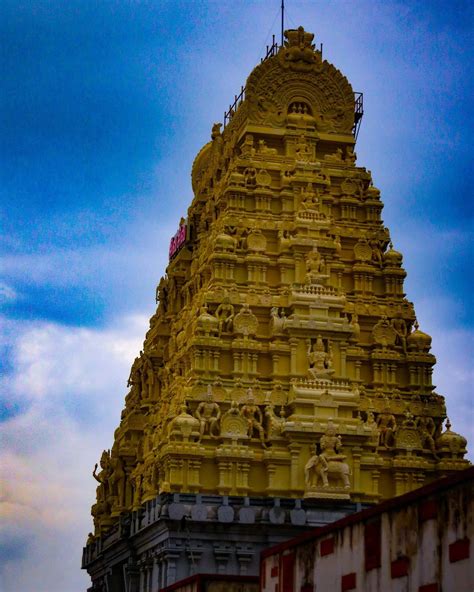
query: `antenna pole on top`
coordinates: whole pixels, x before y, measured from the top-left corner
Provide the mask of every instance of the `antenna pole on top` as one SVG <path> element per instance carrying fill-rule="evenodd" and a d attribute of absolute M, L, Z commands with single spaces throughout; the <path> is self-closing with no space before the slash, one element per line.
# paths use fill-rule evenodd
<path fill-rule="evenodd" d="M 281 44 L 283 47 L 284 37 L 284 8 L 285 8 L 284 4 L 284 0 L 281 0 Z"/>

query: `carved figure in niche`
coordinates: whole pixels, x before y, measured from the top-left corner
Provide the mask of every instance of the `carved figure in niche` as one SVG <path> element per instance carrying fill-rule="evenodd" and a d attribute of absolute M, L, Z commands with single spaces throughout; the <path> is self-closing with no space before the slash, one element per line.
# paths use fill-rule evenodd
<path fill-rule="evenodd" d="M 97 501 L 100 502 L 105 503 L 110 495 L 109 484 L 109 479 L 112 471 L 110 461 L 110 451 L 104 450 L 101 456 L 100 462 L 101 470 L 98 475 L 97 472 L 98 465 L 96 462 L 92 475 L 99 484 L 97 488 L 96 493 Z"/>
<path fill-rule="evenodd" d="M 323 487 L 333 486 L 341 481 L 345 489 L 350 489 L 350 468 L 348 464 L 344 462 L 346 456 L 340 453 L 342 446 L 342 441 L 341 436 L 336 434 L 336 426 L 329 420 L 325 434 L 320 439 L 320 445 L 321 453 L 311 457 L 305 466 L 305 479 L 307 487 L 311 489 L 317 487 L 320 480 Z"/>
<path fill-rule="evenodd" d="M 407 342 L 408 330 L 406 321 L 400 316 L 402 315 L 398 315 L 390 321 L 396 333 L 396 339 L 395 344 L 401 345 L 404 353 L 406 354 L 407 350 Z"/>
<path fill-rule="evenodd" d="M 395 440 L 395 433 L 397 428 L 396 417 L 391 413 L 390 409 L 387 405 L 379 415 L 377 419 L 377 427 L 379 431 L 379 445 L 389 449 L 393 447 Z"/>
<path fill-rule="evenodd" d="M 230 303 L 230 298 L 226 295 L 223 299 L 222 303 L 218 306 L 216 310 L 215 315 L 218 320 L 218 327 L 219 335 L 223 332 L 232 332 L 232 327 L 234 316 L 234 306 Z"/>
<path fill-rule="evenodd" d="M 364 423 L 365 429 L 369 431 L 369 444 L 373 446 L 374 453 L 379 443 L 379 432 L 373 411 L 368 411 L 366 415 L 366 419 Z"/>
<path fill-rule="evenodd" d="M 241 156 L 244 157 L 253 157 L 255 154 L 254 142 L 253 135 L 249 134 L 246 134 L 244 141 L 242 144 L 241 149 Z"/>
<path fill-rule="evenodd" d="M 326 378 L 334 373 L 331 347 L 328 342 L 328 352 L 326 352 L 323 340 L 319 334 L 316 341 L 312 348 L 311 344 L 311 340 L 308 340 L 308 346 L 307 355 L 309 363 L 309 372 L 312 378 Z"/>
<path fill-rule="evenodd" d="M 166 313 L 168 309 L 168 281 L 166 277 L 162 277 L 158 285 L 156 292 L 156 302 L 159 303 L 164 313 Z"/>
<path fill-rule="evenodd" d="M 170 278 L 169 291 L 170 298 L 173 302 L 173 307 L 175 311 L 182 309 L 182 295 L 181 290 L 178 285 L 177 280 L 173 277 Z"/>
<path fill-rule="evenodd" d="M 245 169 L 243 174 L 244 174 L 245 185 L 249 187 L 253 187 L 255 186 L 257 182 L 256 178 L 257 176 L 257 172 L 255 168 L 251 167 Z"/>
<path fill-rule="evenodd" d="M 347 145 L 346 150 L 346 157 L 345 159 L 346 163 L 353 164 L 355 163 L 357 158 L 357 154 L 354 152 L 353 147 Z"/>
<path fill-rule="evenodd" d="M 308 162 L 312 155 L 312 151 L 311 147 L 308 143 L 304 135 L 303 134 L 298 137 L 297 142 L 295 148 L 295 152 L 296 160 L 299 161 Z"/>
<path fill-rule="evenodd" d="M 131 387 L 135 386 L 138 387 L 138 391 L 140 391 L 141 385 L 141 374 L 140 370 L 141 362 L 140 357 L 136 357 L 132 365 L 129 377 L 127 383 L 127 387 Z"/>
<path fill-rule="evenodd" d="M 334 244 L 337 256 L 338 255 L 340 255 L 342 251 L 342 246 L 341 239 L 339 235 L 335 235 L 334 238 Z"/>
<path fill-rule="evenodd" d="M 272 155 L 277 154 L 277 150 L 273 148 L 269 148 L 266 144 L 265 140 L 261 138 L 258 142 L 258 153 L 264 155 Z"/>
<path fill-rule="evenodd" d="M 212 389 L 211 385 L 209 385 L 206 393 L 205 400 L 199 404 L 195 412 L 195 417 L 200 421 L 200 434 L 199 441 L 202 439 L 203 435 L 208 434 L 212 437 L 217 437 L 219 434 L 219 422 L 221 415 L 220 406 L 213 400 Z"/>
<path fill-rule="evenodd" d="M 323 170 L 322 171 L 317 173 L 315 177 L 315 182 L 326 186 L 331 185 L 331 180 L 329 175 Z"/>
<path fill-rule="evenodd" d="M 149 399 L 153 397 L 154 377 L 154 373 L 153 366 L 150 359 L 145 355 L 141 355 L 143 361 L 141 369 L 141 390 L 142 394 L 145 399 Z"/>
<path fill-rule="evenodd" d="M 270 322 L 270 326 L 273 332 L 278 332 L 284 330 L 284 327 L 286 319 L 284 309 L 281 309 L 281 315 L 278 307 L 272 307 L 270 314 L 271 317 Z"/>
<path fill-rule="evenodd" d="M 317 281 L 321 275 L 325 275 L 326 271 L 325 259 L 321 256 L 316 247 L 315 248 L 306 255 L 306 279 L 307 283 L 312 283 Z"/>
<path fill-rule="evenodd" d="M 214 169 L 213 174 L 220 165 L 221 157 L 223 150 L 223 139 L 220 130 L 222 123 L 214 123 L 212 127 L 211 136 L 212 144 L 211 148 L 210 163 L 210 170 Z"/>
<path fill-rule="evenodd" d="M 279 437 L 282 435 L 282 431 L 286 422 L 284 411 L 284 407 L 281 408 L 280 417 L 277 416 L 274 410 L 274 404 L 268 403 L 265 408 L 266 428 L 267 440 L 271 440 Z"/>
<path fill-rule="evenodd" d="M 157 476 L 156 466 L 154 461 L 152 461 L 144 468 L 142 484 L 143 496 L 144 497 L 154 496 L 156 494 Z"/>
<path fill-rule="evenodd" d="M 282 187 L 290 185 L 295 173 L 295 170 L 292 168 L 285 168 L 281 171 L 280 178 Z"/>
<path fill-rule="evenodd" d="M 133 494 L 132 509 L 137 510 L 141 506 L 143 483 L 143 464 L 139 462 L 132 472 L 130 477 L 133 490 Z"/>
<path fill-rule="evenodd" d="M 361 329 L 359 324 L 358 321 L 358 314 L 354 312 L 351 316 L 350 325 L 352 329 L 352 335 L 350 339 L 351 342 L 356 343 L 359 341 Z"/>
<path fill-rule="evenodd" d="M 255 404 L 255 400 L 252 389 L 250 387 L 247 392 L 247 400 L 241 410 L 242 417 L 246 420 L 248 428 L 248 435 L 251 439 L 256 431 L 257 432 L 263 446 L 266 447 L 265 440 L 265 436 L 263 426 L 263 417 L 260 408 Z"/>
<path fill-rule="evenodd" d="M 337 148 L 334 154 L 326 154 L 325 159 L 326 161 L 331 162 L 338 164 L 341 164 L 343 161 L 343 152 L 341 148 Z"/>
<path fill-rule="evenodd" d="M 125 499 L 125 473 L 122 460 L 119 456 L 112 455 L 110 458 L 111 473 L 109 478 L 110 492 L 112 496 L 116 498 L 118 507 L 123 507 Z"/>
<path fill-rule="evenodd" d="M 439 458 L 437 454 L 436 445 L 435 443 L 436 425 L 432 417 L 430 416 L 419 416 L 416 421 L 416 426 L 419 431 L 423 448 L 427 448 L 433 453 L 434 457 L 438 460 Z"/>
<path fill-rule="evenodd" d="M 319 212 L 320 208 L 319 191 L 313 189 L 312 183 L 308 183 L 307 188 L 301 188 L 301 196 L 300 209 L 312 211 Z"/>
<path fill-rule="evenodd" d="M 279 230 L 278 233 L 278 237 L 281 251 L 285 251 L 289 249 L 291 242 L 291 232 L 288 230 Z"/>
<path fill-rule="evenodd" d="M 372 249 L 372 260 L 381 267 L 383 267 L 383 251 L 385 246 L 384 241 L 377 238 L 378 237 L 374 237 L 369 240 L 369 244 Z"/>

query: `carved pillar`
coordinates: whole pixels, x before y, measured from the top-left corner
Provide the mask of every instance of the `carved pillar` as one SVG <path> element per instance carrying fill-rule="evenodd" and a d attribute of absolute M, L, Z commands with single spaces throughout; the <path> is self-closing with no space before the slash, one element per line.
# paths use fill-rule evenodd
<path fill-rule="evenodd" d="M 356 492 L 361 490 L 360 475 L 360 461 L 362 449 L 358 447 L 352 449 L 353 469 L 353 488 Z"/>
<path fill-rule="evenodd" d="M 228 495 L 232 488 L 232 473 L 231 475 L 232 468 L 232 464 L 230 461 L 222 459 L 218 459 L 219 479 L 218 487 L 218 491 L 220 495 Z"/>
<path fill-rule="evenodd" d="M 401 471 L 396 471 L 395 474 L 395 494 L 396 496 L 401 495 L 405 492 L 404 487 L 404 475 Z"/>
<path fill-rule="evenodd" d="M 234 368 L 233 371 L 234 374 L 242 374 L 242 354 L 239 352 L 234 352 L 233 355 Z"/>
<path fill-rule="evenodd" d="M 155 551 L 153 554 L 153 564 L 152 573 L 151 588 L 151 592 L 154 592 L 160 588 L 160 561 L 158 556 Z"/>
<path fill-rule="evenodd" d="M 187 460 L 187 485 L 189 492 L 194 493 L 199 492 L 201 489 L 200 476 L 201 458 L 193 458 Z"/>
<path fill-rule="evenodd" d="M 244 543 L 238 543 L 236 547 L 236 553 L 237 559 L 239 563 L 239 575 L 247 575 L 248 571 L 248 565 L 252 562 L 255 552 L 252 544 Z"/>
<path fill-rule="evenodd" d="M 256 354 L 249 354 L 250 360 L 250 373 L 253 374 L 257 374 L 257 368 L 258 354 L 254 353 Z"/>
<path fill-rule="evenodd" d="M 128 592 L 140 592 L 140 569 L 132 558 L 129 558 L 127 564 L 124 568 L 124 575 L 126 582 L 126 588 Z"/>
<path fill-rule="evenodd" d="M 373 469 L 371 473 L 372 477 L 372 490 L 373 494 L 378 495 L 379 493 L 379 485 L 380 471 L 376 469 L 374 471 Z"/>
<path fill-rule="evenodd" d="M 290 349 L 290 374 L 294 376 L 297 372 L 297 349 L 299 341 L 297 338 L 291 338 L 289 339 Z"/>
<path fill-rule="evenodd" d="M 176 580 L 177 573 L 176 572 L 176 562 L 179 557 L 179 551 L 167 551 L 166 556 L 166 585 L 168 586 L 174 583 Z"/>
<path fill-rule="evenodd" d="M 226 543 L 220 542 L 215 542 L 214 545 L 214 554 L 217 566 L 217 570 L 219 574 L 227 574 L 227 566 L 232 553 L 232 549 L 231 545 Z"/>
<path fill-rule="evenodd" d="M 239 462 L 234 464 L 233 468 L 235 472 L 235 480 L 237 492 L 240 495 L 246 495 L 249 490 L 248 478 L 250 470 L 250 462 Z"/>
<path fill-rule="evenodd" d="M 279 371 L 279 354 L 273 353 L 272 356 L 272 370 L 274 376 L 278 375 Z"/>
<path fill-rule="evenodd" d="M 300 490 L 301 488 L 300 484 L 302 479 L 300 463 L 301 444 L 295 442 L 291 442 L 288 446 L 289 451 L 291 456 L 290 475 L 290 489 L 294 491 L 295 490 Z"/>
<path fill-rule="evenodd" d="M 294 282 L 300 283 L 304 282 L 305 278 L 305 262 L 302 254 L 297 252 L 294 256 L 294 275 L 295 273 Z"/>
<path fill-rule="evenodd" d="M 269 462 L 266 467 L 267 479 L 268 479 L 267 486 L 267 490 L 272 491 L 274 487 L 274 481 L 276 470 L 276 466 Z"/>
<path fill-rule="evenodd" d="M 340 376 L 344 379 L 347 375 L 346 360 L 347 354 L 347 348 L 344 344 L 340 344 Z"/>
<path fill-rule="evenodd" d="M 358 360 L 355 363 L 355 379 L 359 381 L 360 379 L 361 381 L 361 370 L 362 362 Z"/>

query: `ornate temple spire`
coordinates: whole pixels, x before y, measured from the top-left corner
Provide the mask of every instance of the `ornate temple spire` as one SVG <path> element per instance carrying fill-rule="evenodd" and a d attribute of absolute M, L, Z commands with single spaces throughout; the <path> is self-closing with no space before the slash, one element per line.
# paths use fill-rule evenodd
<path fill-rule="evenodd" d="M 393 247 L 382 217 L 383 204 L 369 171 L 357 163 L 355 130 L 360 118 L 358 97 L 345 77 L 324 59 L 314 44 L 314 35 L 301 28 L 285 31 L 286 42 L 252 71 L 240 98 L 228 113 L 224 130 L 219 122 L 212 127 L 210 140 L 197 155 L 192 168 L 193 201 L 171 244 L 169 264 L 157 287 L 158 305 L 139 355 L 132 366 L 122 418 L 112 448 L 102 456 L 93 514 L 97 536 L 111 528 L 125 511 L 137 510 L 162 492 L 267 497 L 373 503 L 408 491 L 450 471 L 465 468 L 465 439 L 441 427 L 446 416 L 445 399 L 437 393 L 431 379 L 435 358 L 431 352 L 431 338 L 418 328 L 413 305 L 405 296 L 403 258 Z"/>

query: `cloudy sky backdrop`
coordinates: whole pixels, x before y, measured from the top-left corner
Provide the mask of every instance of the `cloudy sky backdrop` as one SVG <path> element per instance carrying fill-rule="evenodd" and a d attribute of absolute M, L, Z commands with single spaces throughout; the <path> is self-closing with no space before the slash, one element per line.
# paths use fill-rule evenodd
<path fill-rule="evenodd" d="M 270 33 L 277 33 L 279 0 L 235 1 L 1 0 L 1 112 L 2 272 L 0 287 L 2 309 L 1 366 L 1 467 L 3 472 L 0 588 L 6 592 L 84 592 L 89 578 L 80 571 L 81 548 L 92 525 L 89 513 L 96 487 L 90 473 L 102 449 L 110 447 L 122 406 L 130 364 L 139 350 L 154 306 L 155 287 L 166 266 L 168 242 L 191 201 L 190 170 L 194 155 L 209 138 L 212 123 L 218 121 L 270 41 Z M 472 10 L 468 1 L 287 1 L 287 27 L 303 25 L 324 44 L 324 56 L 342 70 L 357 91 L 364 92 L 365 113 L 357 145 L 358 163 L 370 169 L 385 202 L 384 219 L 408 270 L 407 295 L 414 302 L 422 330 L 433 335 L 433 351 L 439 360 L 433 379 L 445 396 L 453 427 L 474 442 L 472 404 L 472 202 L 471 160 L 472 80 L 468 67 L 468 51 L 472 46 Z"/>

